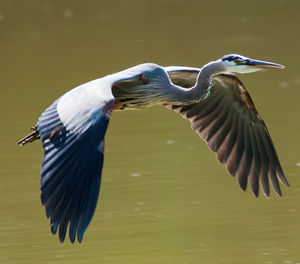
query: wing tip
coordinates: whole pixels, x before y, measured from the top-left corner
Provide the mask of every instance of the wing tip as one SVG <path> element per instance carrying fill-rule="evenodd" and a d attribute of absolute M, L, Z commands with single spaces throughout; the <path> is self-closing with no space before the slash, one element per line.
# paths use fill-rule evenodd
<path fill-rule="evenodd" d="M 79 244 L 81 244 L 83 239 L 83 234 L 79 234 L 78 232 L 77 237 Z"/>
<path fill-rule="evenodd" d="M 277 171 L 277 175 L 280 182 L 287 187 L 291 187 L 290 183 L 289 183 L 284 174 L 282 170 L 281 171 Z"/>

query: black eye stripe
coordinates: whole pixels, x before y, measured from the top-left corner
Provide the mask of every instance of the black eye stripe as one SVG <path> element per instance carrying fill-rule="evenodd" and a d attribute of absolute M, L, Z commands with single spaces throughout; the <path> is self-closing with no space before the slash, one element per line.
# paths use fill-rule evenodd
<path fill-rule="evenodd" d="M 222 59 L 222 61 L 226 61 L 224 60 L 229 61 L 233 61 L 237 59 L 239 60 L 242 59 L 236 56 L 224 56 Z"/>
<path fill-rule="evenodd" d="M 247 64 L 248 60 L 247 58 L 239 56 L 235 54 L 229 54 L 231 55 L 226 55 L 221 58 L 222 61 L 234 62 L 234 63 L 239 65 L 242 64 Z"/>

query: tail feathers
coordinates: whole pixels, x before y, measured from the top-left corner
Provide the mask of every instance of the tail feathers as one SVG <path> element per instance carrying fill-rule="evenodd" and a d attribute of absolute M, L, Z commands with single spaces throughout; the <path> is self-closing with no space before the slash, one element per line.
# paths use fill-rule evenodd
<path fill-rule="evenodd" d="M 18 144 L 22 146 L 26 144 L 34 141 L 38 139 L 40 139 L 40 137 L 39 133 L 37 129 L 37 126 L 31 128 L 32 132 L 25 137 L 18 141 Z"/>

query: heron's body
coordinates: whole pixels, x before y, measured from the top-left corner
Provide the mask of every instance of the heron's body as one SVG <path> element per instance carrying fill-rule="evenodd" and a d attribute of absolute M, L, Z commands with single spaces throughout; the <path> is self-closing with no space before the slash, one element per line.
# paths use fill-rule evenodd
<path fill-rule="evenodd" d="M 64 241 L 66 230 L 69 225 L 69 238 L 73 243 L 77 234 L 79 243 L 93 215 L 97 202 L 99 192 L 103 162 L 104 146 L 104 137 L 112 110 L 139 109 L 158 104 L 167 106 L 191 121 L 193 130 L 200 135 L 217 155 L 218 160 L 224 164 L 231 175 L 236 176 L 242 189 L 246 189 L 248 180 L 254 194 L 258 196 L 258 187 L 260 181 L 264 193 L 269 197 L 269 179 L 275 190 L 281 196 L 278 180 L 288 186 L 267 128 L 258 113 L 248 93 L 241 82 L 233 75 L 224 74 L 235 72 L 245 73 L 255 71 L 263 67 L 274 68 L 284 68 L 280 65 L 266 62 L 252 60 L 239 55 L 228 55 L 221 59 L 207 64 L 202 69 L 187 67 L 164 67 L 151 63 L 145 63 L 111 75 L 81 85 L 68 92 L 55 101 L 40 117 L 37 125 L 30 134 L 18 142 L 22 145 L 40 138 L 44 149 L 44 155 L 41 174 L 41 200 L 46 209 L 46 214 L 51 220 L 51 230 L 55 234 L 59 228 L 60 241 Z"/>

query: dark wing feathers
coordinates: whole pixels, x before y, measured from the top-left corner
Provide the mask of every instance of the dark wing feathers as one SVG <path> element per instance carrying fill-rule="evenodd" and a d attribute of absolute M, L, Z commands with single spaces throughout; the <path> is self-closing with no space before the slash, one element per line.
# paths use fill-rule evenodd
<path fill-rule="evenodd" d="M 215 77 L 213 86 L 210 95 L 201 102 L 188 105 L 175 105 L 167 107 L 179 113 L 185 118 L 189 119 L 193 130 L 200 135 L 203 140 L 207 142 L 208 147 L 216 153 L 216 157 L 220 162 L 225 164 L 226 168 L 231 175 L 237 177 L 240 187 L 245 190 L 248 182 L 255 196 L 258 196 L 259 190 L 259 181 L 265 195 L 269 197 L 269 182 L 270 180 L 276 193 L 281 196 L 281 192 L 278 180 L 287 186 L 289 186 L 283 172 L 272 141 L 266 126 L 257 111 L 249 94 L 239 79 L 235 76 L 222 74 Z M 188 71 L 180 73 L 178 72 L 169 73 L 171 80 L 176 84 L 184 87 L 188 87 L 192 86 L 197 75 L 197 71 Z M 186 78 L 189 74 L 190 78 Z"/>
<path fill-rule="evenodd" d="M 43 113 L 39 119 L 37 128 L 39 132 L 44 150 L 44 158 L 42 163 L 41 180 L 41 199 L 42 203 L 45 207 L 47 216 L 50 220 L 52 233 L 56 234 L 58 230 L 60 242 L 64 241 L 68 225 L 70 241 L 74 242 L 77 234 L 78 241 L 81 242 L 85 231 L 92 218 L 97 202 L 100 186 L 101 174 L 103 163 L 103 149 L 104 135 L 109 121 L 106 115 L 100 115 L 97 121 L 92 124 L 83 124 L 88 128 L 81 133 L 68 131 L 62 123 L 57 112 L 57 102 L 55 102 Z"/>

